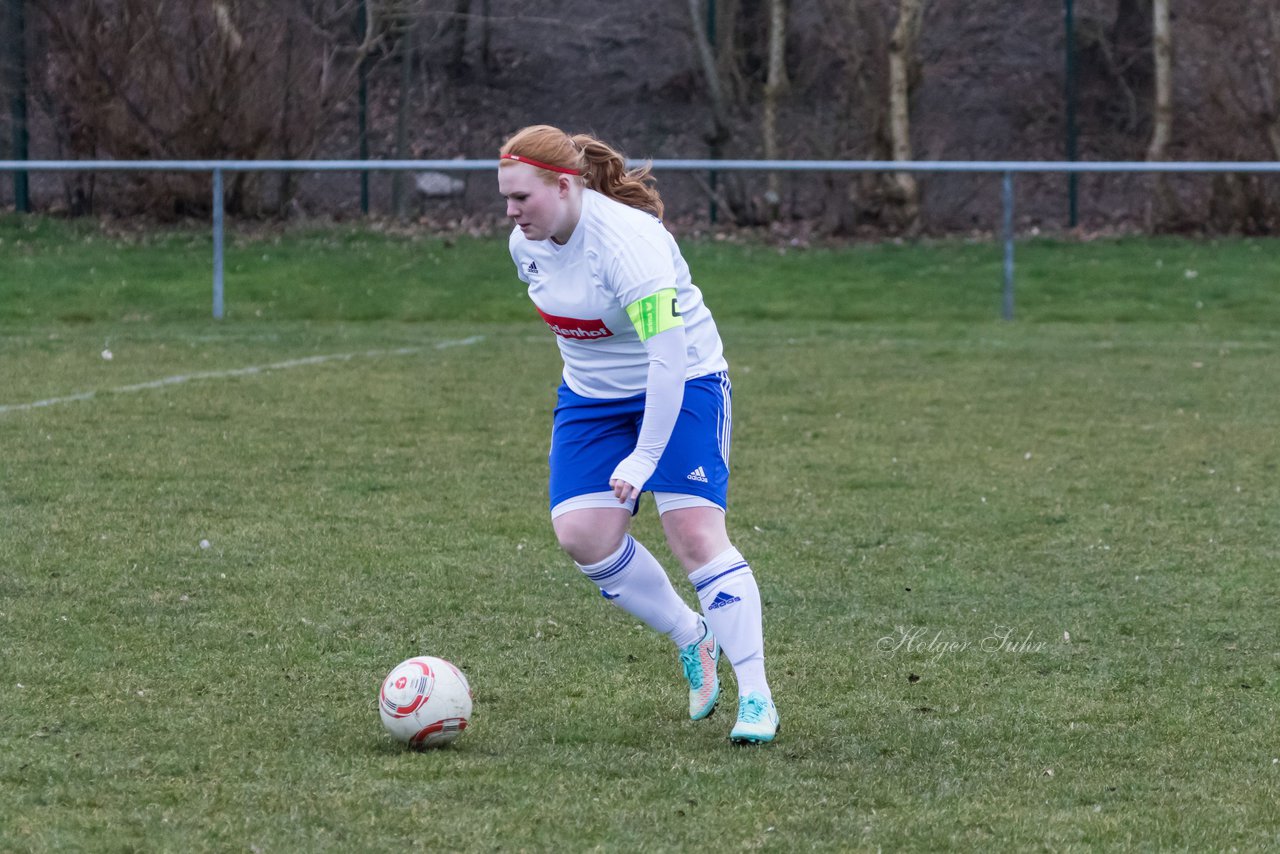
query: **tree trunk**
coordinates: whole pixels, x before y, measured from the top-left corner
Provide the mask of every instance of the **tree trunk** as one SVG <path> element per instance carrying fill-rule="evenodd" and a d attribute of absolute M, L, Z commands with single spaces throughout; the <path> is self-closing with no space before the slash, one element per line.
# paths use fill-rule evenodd
<path fill-rule="evenodd" d="M 712 124 L 709 141 L 715 149 L 730 136 L 730 111 L 714 53 L 704 24 L 702 10 L 703 0 L 688 0 L 688 8 L 694 33 L 694 40 L 699 62 L 703 72 L 711 102 Z"/>
<path fill-rule="evenodd" d="M 787 0 L 769 0 L 769 39 L 767 79 L 764 91 L 763 120 L 763 147 L 765 160 L 778 159 L 777 128 L 778 102 L 789 86 L 785 62 Z M 766 202 L 766 217 L 771 221 L 778 220 L 781 197 L 779 176 L 777 172 L 770 172 L 767 177 Z"/>
<path fill-rule="evenodd" d="M 291 16 L 286 18 L 283 49 L 284 53 L 284 85 L 280 87 L 282 100 L 278 135 L 282 145 L 281 155 L 282 159 L 291 159 L 296 156 L 291 147 L 291 112 L 294 90 L 293 82 L 294 68 L 294 22 Z M 292 171 L 284 170 L 278 174 L 277 180 L 276 217 L 284 217 L 296 193 L 296 177 Z"/>
<path fill-rule="evenodd" d="M 28 159 L 26 37 L 23 0 L 10 0 L 8 7 L 10 43 L 8 47 L 10 66 L 10 109 L 12 142 L 11 159 L 24 161 Z M 24 171 L 14 171 L 13 176 L 15 211 L 19 213 L 29 213 L 29 194 L 28 173 Z"/>
<path fill-rule="evenodd" d="M 1169 10 L 1169 0 L 1153 0 L 1153 30 L 1154 70 L 1155 74 L 1153 134 L 1147 152 L 1147 160 L 1158 161 L 1164 160 L 1170 138 L 1173 112 L 1172 103 L 1172 57 Z"/>
<path fill-rule="evenodd" d="M 460 75 L 466 66 L 466 53 L 468 26 L 470 21 L 471 7 L 470 0 L 456 0 L 452 14 L 447 24 L 447 31 L 449 39 L 448 52 L 448 68 L 456 75 Z"/>
<path fill-rule="evenodd" d="M 1268 11 L 1268 37 L 1270 52 L 1269 74 L 1263 72 L 1263 91 L 1269 93 L 1268 103 L 1265 105 L 1268 111 L 1267 132 L 1273 158 L 1280 160 L 1280 7 L 1274 7 Z"/>
<path fill-rule="evenodd" d="M 408 16 L 403 24 L 404 29 L 401 38 L 401 74 L 399 98 L 397 108 L 396 136 L 395 141 L 395 159 L 401 160 L 408 159 L 408 130 L 413 90 L 413 72 L 415 49 L 414 41 L 416 25 L 416 18 Z M 408 176 L 402 171 L 397 171 L 393 173 L 392 194 L 392 202 L 395 215 L 401 220 L 406 220 L 408 213 L 405 184 Z"/>
<path fill-rule="evenodd" d="M 913 159 L 910 135 L 910 110 L 914 71 L 919 66 L 918 43 L 925 0 L 898 0 L 898 20 L 889 42 L 889 82 L 888 101 L 891 156 L 894 161 L 909 161 Z M 894 173 L 892 201 L 897 208 L 896 219 L 903 230 L 912 231 L 919 229 L 919 191 L 917 181 L 910 172 Z"/>
<path fill-rule="evenodd" d="M 1169 0 L 1152 0 L 1153 28 L 1154 92 L 1153 131 L 1146 155 L 1148 161 L 1161 161 L 1165 159 L 1171 134 L 1173 116 L 1172 93 L 1172 53 Z M 1176 218 L 1176 201 L 1170 189 L 1167 177 L 1164 173 L 1154 173 L 1152 207 L 1149 214 L 1149 227 L 1153 227 L 1162 222 L 1170 225 Z"/>
<path fill-rule="evenodd" d="M 490 0 L 481 0 L 481 12 L 478 24 L 480 28 L 479 42 L 480 62 L 487 79 L 489 72 L 497 70 L 497 65 L 491 51 L 490 24 L 491 17 L 490 12 Z"/>

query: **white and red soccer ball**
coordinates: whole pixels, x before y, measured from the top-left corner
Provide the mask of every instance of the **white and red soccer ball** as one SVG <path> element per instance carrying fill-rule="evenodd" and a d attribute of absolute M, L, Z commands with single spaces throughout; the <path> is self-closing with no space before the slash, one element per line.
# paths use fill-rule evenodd
<path fill-rule="evenodd" d="M 459 669 L 446 660 L 431 656 L 416 656 L 400 663 L 383 680 L 379 696 L 379 709 L 382 722 L 391 736 L 417 750 L 442 746 L 456 739 L 468 726 L 472 710 L 473 697 L 467 679 Z"/>

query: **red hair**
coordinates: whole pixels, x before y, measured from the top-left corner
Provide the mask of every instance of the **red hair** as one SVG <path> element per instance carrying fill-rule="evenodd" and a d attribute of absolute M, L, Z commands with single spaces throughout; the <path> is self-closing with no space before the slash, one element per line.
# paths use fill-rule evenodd
<path fill-rule="evenodd" d="M 628 206 L 649 212 L 660 219 L 665 210 L 649 166 L 627 171 L 625 157 L 607 144 L 587 134 L 570 136 L 560 129 L 546 125 L 534 125 L 520 130 L 506 141 L 500 151 L 500 168 L 520 161 L 540 167 L 545 182 L 554 183 L 564 173 L 580 175 L 585 186 Z"/>

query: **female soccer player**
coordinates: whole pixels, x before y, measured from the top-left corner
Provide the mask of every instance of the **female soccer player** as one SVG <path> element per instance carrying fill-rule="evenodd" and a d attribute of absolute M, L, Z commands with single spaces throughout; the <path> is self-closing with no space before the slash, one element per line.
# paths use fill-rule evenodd
<path fill-rule="evenodd" d="M 733 666 L 739 689 L 738 717 L 729 737 L 735 743 L 772 742 L 780 722 L 765 675 L 760 595 L 750 566 L 729 540 L 725 523 L 731 419 L 731 389 L 718 331 L 674 239 L 661 224 L 663 205 L 647 168 L 628 172 L 622 154 L 589 135 L 571 136 L 551 126 L 531 126 L 516 133 L 502 146 L 497 181 L 514 227 L 509 242 L 511 256 L 537 310 L 557 338 L 564 365 L 553 424 L 549 485 L 552 525 L 560 545 L 607 599 L 675 642 L 689 686 L 689 716 L 696 721 L 712 715 L 720 693 L 717 666 L 721 646 Z M 703 617 L 691 610 L 675 591 L 663 567 L 627 530 L 642 491 L 652 491 L 671 551 L 683 565 L 699 596 Z"/>

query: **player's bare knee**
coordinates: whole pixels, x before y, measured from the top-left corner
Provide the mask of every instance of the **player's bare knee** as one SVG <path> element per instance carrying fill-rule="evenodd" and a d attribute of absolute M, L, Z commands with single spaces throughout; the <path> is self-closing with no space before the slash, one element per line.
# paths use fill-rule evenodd
<path fill-rule="evenodd" d="M 615 552 L 621 544 L 624 532 L 618 532 L 605 529 L 588 519 L 575 519 L 567 516 L 556 520 L 553 527 L 560 547 L 579 565 L 589 565 L 597 563 Z"/>
<path fill-rule="evenodd" d="M 719 541 L 708 536 L 703 532 L 696 532 L 678 541 L 674 541 L 669 543 L 673 553 L 681 562 L 686 571 L 690 572 L 704 565 L 710 561 L 724 549 L 719 547 Z"/>
<path fill-rule="evenodd" d="M 721 517 L 705 513 L 683 511 L 670 513 L 662 519 L 670 548 L 687 572 L 691 572 L 705 565 L 731 546 Z"/>

